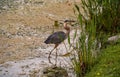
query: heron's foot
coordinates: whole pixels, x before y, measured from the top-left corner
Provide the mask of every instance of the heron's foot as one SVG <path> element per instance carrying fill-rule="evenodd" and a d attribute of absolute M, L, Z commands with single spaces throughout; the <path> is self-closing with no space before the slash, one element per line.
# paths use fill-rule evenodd
<path fill-rule="evenodd" d="M 71 52 L 68 52 L 62 55 L 60 55 L 58 56 L 67 57 L 71 55 Z"/>

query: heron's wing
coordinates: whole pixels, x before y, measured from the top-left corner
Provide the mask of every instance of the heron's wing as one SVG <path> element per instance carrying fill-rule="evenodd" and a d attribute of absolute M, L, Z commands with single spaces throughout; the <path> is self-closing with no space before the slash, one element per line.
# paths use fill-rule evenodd
<path fill-rule="evenodd" d="M 47 44 L 53 43 L 54 44 L 58 44 L 65 40 L 66 38 L 66 34 L 64 32 L 60 31 L 58 32 L 56 32 L 49 36 L 45 42 Z"/>

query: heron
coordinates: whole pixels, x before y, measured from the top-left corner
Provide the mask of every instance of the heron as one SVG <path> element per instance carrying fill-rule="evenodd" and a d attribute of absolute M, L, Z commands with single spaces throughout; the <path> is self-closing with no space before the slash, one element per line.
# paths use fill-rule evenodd
<path fill-rule="evenodd" d="M 44 43 L 49 44 L 55 44 L 54 48 L 51 50 L 48 57 L 49 63 L 52 63 L 50 59 L 51 54 L 54 50 L 55 48 L 56 50 L 60 43 L 61 44 L 69 35 L 70 31 L 70 27 L 66 25 L 69 23 L 66 23 L 71 21 L 65 20 L 63 24 L 64 28 L 66 31 L 67 32 L 59 31 L 55 32 L 49 36 L 48 37 L 44 42 Z M 56 59 L 57 57 L 57 49 L 56 51 Z"/>

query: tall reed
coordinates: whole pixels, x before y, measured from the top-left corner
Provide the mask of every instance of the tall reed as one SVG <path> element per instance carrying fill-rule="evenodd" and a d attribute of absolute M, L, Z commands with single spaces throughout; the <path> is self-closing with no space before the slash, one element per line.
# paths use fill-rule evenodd
<path fill-rule="evenodd" d="M 107 39 L 108 34 L 112 35 L 120 31 L 120 28 L 119 23 L 120 19 L 119 15 L 120 13 L 119 8 L 120 10 L 120 4 L 119 6 L 120 1 L 119 0 L 115 0 L 115 2 L 114 2 L 111 0 L 81 0 L 82 2 L 81 6 L 75 4 L 75 14 L 77 14 L 77 16 L 78 22 L 80 26 L 79 26 L 81 31 L 80 33 L 80 37 L 75 37 L 78 38 L 77 42 L 75 44 L 77 45 L 73 45 L 74 50 L 74 56 L 71 61 L 73 65 L 74 70 L 76 75 L 76 77 L 83 77 L 87 71 L 88 73 L 92 67 L 95 63 L 95 59 L 97 55 L 98 52 L 97 52 L 100 48 L 101 47 L 100 45 L 104 43 Z M 82 12 L 80 11 L 83 10 Z M 76 36 L 76 33 L 75 34 Z"/>

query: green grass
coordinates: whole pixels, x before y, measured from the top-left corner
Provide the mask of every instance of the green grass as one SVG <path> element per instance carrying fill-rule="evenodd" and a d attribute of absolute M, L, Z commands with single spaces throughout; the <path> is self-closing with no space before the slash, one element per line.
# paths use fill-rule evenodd
<path fill-rule="evenodd" d="M 81 5 L 77 6 L 79 5 L 75 4 L 75 7 L 74 11 L 77 16 L 76 17 L 78 22 L 80 26 L 81 33 L 80 34 L 79 40 L 76 42 L 76 46 L 74 50 L 76 52 L 77 56 L 76 55 L 72 61 L 73 67 L 76 74 L 76 77 L 84 77 L 85 74 L 86 76 L 87 77 L 120 77 L 119 69 L 120 69 L 119 65 L 120 63 L 120 45 L 113 46 L 118 43 L 109 44 L 109 46 L 109 47 L 101 51 L 102 50 L 101 49 L 106 47 L 108 44 L 106 42 L 109 36 L 115 35 L 119 33 L 120 33 L 120 28 L 119 24 L 120 20 L 120 4 L 120 0 L 85 0 L 81 0 Z M 99 45 L 101 42 L 102 48 L 100 49 L 99 50 Z M 83 11 L 80 10 L 82 9 Z M 97 52 L 99 52 L 100 50 L 100 53 Z M 97 59 L 97 63 L 96 61 Z M 87 75 L 86 73 L 87 71 Z"/>
<path fill-rule="evenodd" d="M 91 71 L 87 73 L 85 77 L 120 77 L 120 44 L 112 46 L 110 46 L 105 49 L 103 49 L 99 57 L 98 58 L 97 62 L 98 62 L 91 70 Z"/>

